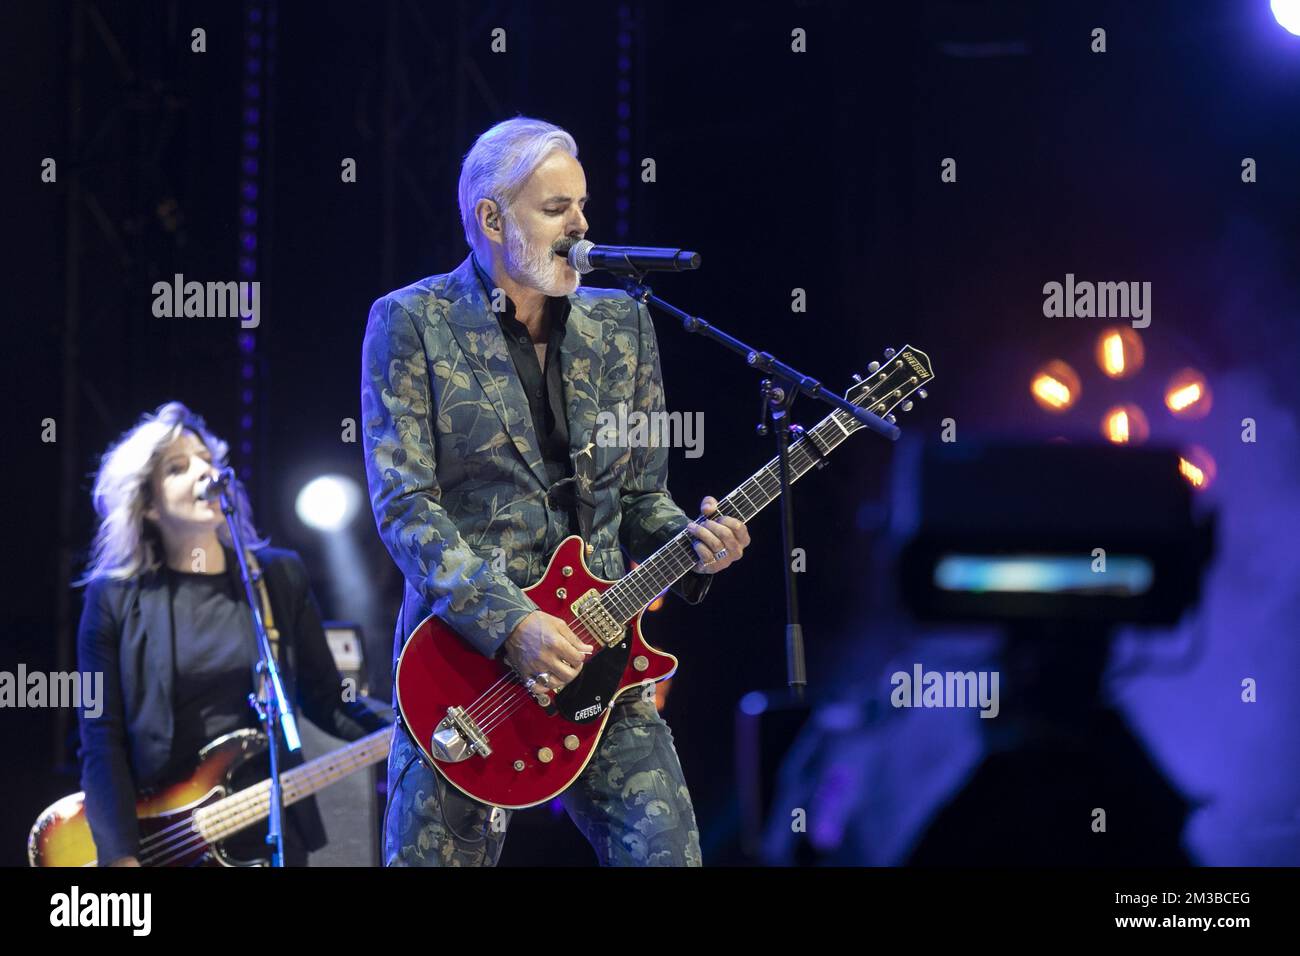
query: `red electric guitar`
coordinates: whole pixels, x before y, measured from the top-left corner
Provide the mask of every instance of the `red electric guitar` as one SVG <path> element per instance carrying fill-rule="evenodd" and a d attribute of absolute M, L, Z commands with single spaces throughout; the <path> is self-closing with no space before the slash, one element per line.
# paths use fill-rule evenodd
<path fill-rule="evenodd" d="M 540 581 L 524 591 L 544 611 L 564 619 L 578 637 L 594 647 L 577 678 L 553 696 L 534 684 L 531 690 L 504 659 L 484 657 L 435 615 L 424 620 L 405 643 L 396 668 L 395 689 L 402 724 L 427 761 L 455 787 L 480 802 L 511 809 L 539 805 L 565 790 L 584 769 L 603 731 L 615 698 L 673 675 L 678 659 L 645 644 L 640 624 L 644 608 L 696 565 L 696 552 L 684 530 L 620 580 L 597 579 L 585 565 L 583 540 L 573 535 L 560 544 Z M 867 379 L 861 379 L 844 396 L 850 402 L 892 421 L 894 408 L 911 409 L 910 397 L 934 377 L 927 355 L 905 345 L 900 351 L 887 350 L 885 364 L 872 363 Z M 815 467 L 862 423 L 837 409 L 789 446 L 792 482 Z M 779 465 L 775 458 L 718 503 L 718 512 L 748 521 L 780 494 Z"/>

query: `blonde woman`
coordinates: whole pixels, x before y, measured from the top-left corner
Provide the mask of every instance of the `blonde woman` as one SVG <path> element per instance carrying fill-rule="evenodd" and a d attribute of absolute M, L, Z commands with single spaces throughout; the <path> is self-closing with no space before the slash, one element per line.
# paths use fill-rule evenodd
<path fill-rule="evenodd" d="M 99 718 L 81 717 L 80 761 L 87 816 L 101 865 L 138 865 L 139 834 L 135 814 L 136 792 L 187 776 L 202 745 L 233 730 L 260 726 L 247 698 L 252 691 L 256 645 L 228 529 L 219 503 L 202 500 L 199 493 L 227 462 L 228 446 L 182 403 L 172 401 L 145 417 L 104 454 L 92 496 L 100 521 L 84 583 L 88 585 L 78 635 L 78 669 L 104 673 L 105 703 Z M 254 529 L 246 494 L 236 481 L 242 537 L 262 568 L 279 636 L 279 661 L 288 691 L 306 717 L 329 734 L 352 741 L 389 723 L 365 702 L 343 700 L 342 683 L 329 650 L 303 563 L 294 552 L 269 548 Z M 286 865 L 305 865 L 307 852 L 325 845 L 323 825 L 313 799 L 286 809 L 284 832 Z M 227 846 L 235 857 L 266 857 L 264 825 L 233 837 Z"/>

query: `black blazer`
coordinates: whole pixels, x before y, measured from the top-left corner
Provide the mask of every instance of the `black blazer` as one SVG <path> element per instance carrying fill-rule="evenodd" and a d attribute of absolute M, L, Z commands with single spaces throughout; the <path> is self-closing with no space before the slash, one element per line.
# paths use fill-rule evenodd
<path fill-rule="evenodd" d="M 78 670 L 104 673 L 103 713 L 95 719 L 80 713 L 82 783 L 87 817 L 101 863 L 137 854 L 139 837 L 135 808 L 137 791 L 156 784 L 170 757 L 173 731 L 174 646 L 169 591 L 165 574 L 158 570 L 126 581 L 95 580 L 87 588 L 78 634 Z M 343 701 L 341 679 L 328 646 L 305 568 L 296 552 L 266 548 L 254 552 L 262 568 L 280 640 L 279 661 L 287 692 L 303 715 L 329 734 L 351 742 L 390 723 L 363 701 Z M 309 850 L 319 849 L 327 840 L 315 800 L 310 798 L 286 808 Z M 243 593 L 234 552 L 226 549 L 226 565 L 238 593 Z"/>

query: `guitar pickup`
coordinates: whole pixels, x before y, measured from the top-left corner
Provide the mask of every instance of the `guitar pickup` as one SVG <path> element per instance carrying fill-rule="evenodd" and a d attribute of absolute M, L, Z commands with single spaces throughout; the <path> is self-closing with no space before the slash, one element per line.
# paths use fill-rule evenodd
<path fill-rule="evenodd" d="M 431 739 L 431 753 L 436 759 L 446 762 L 460 762 L 477 753 L 485 758 L 492 753 L 487 737 L 462 707 L 448 707 L 447 716 L 437 725 Z"/>
<path fill-rule="evenodd" d="M 600 600 L 600 593 L 593 588 L 573 602 L 571 608 L 579 620 L 596 639 L 605 647 L 615 647 L 624 640 L 624 626 L 606 608 Z"/>

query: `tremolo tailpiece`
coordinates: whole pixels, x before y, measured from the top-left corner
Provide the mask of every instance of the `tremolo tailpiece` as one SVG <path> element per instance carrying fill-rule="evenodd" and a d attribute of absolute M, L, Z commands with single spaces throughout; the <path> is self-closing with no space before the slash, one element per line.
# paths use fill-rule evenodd
<path fill-rule="evenodd" d="M 486 735 L 462 707 L 449 707 L 446 716 L 437 726 L 431 740 L 432 755 L 438 760 L 446 762 L 461 762 L 476 753 L 486 758 L 492 752 Z"/>

